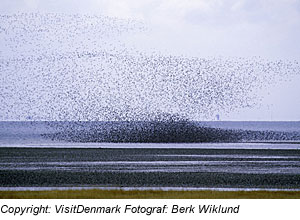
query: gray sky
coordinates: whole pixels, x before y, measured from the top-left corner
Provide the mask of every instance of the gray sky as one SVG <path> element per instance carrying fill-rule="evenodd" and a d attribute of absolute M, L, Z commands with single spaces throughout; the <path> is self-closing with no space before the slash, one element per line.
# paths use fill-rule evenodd
<path fill-rule="evenodd" d="M 120 1 L 110 0 L 84 0 L 80 1 L 66 0 L 1 0 L 0 10 L 1 14 L 21 12 L 42 12 L 97 14 L 112 16 L 120 18 L 127 18 L 140 20 L 144 22 L 150 27 L 150 31 L 123 39 L 128 46 L 143 51 L 159 51 L 164 54 L 204 57 L 260 57 L 267 60 L 281 60 L 300 61 L 300 0 L 229 0 L 225 1 L 215 0 L 191 0 L 187 1 L 177 0 L 124 0 Z M 276 83 L 262 90 L 257 91 L 263 100 L 261 104 L 253 107 L 233 110 L 230 114 L 221 114 L 221 119 L 226 120 L 300 120 L 300 91 L 299 86 L 300 74 L 289 77 L 280 83 Z"/>

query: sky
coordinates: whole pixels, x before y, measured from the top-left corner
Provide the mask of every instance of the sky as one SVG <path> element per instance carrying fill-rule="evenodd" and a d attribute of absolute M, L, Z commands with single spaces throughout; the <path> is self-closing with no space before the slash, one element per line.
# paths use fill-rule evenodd
<path fill-rule="evenodd" d="M 92 0 L 78 1 L 66 0 L 62 1 L 54 0 L 1 0 L 0 13 L 31 12 L 80 13 L 85 14 L 99 14 L 123 18 L 127 18 L 138 19 L 150 24 L 153 29 L 152 35 L 148 36 L 152 42 L 147 46 L 180 53 L 204 56 L 210 55 L 235 56 L 262 56 L 267 58 L 284 59 L 300 59 L 300 44 L 297 42 L 300 37 L 300 0 L 279 0 L 275 1 L 269 0 L 230 0 L 226 1 L 218 0 L 191 0 L 186 2 L 178 0 L 125 0 L 121 1 L 109 0 Z M 170 41 L 166 41 L 170 36 L 174 36 Z"/>
<path fill-rule="evenodd" d="M 300 0 L 226 0 L 191 0 L 187 1 L 177 0 L 124 0 L 120 1 L 110 0 L 86 0 L 82 1 L 64 0 L 1 0 L 0 13 L 5 14 L 24 12 L 38 12 L 43 13 L 50 12 L 72 14 L 76 13 L 85 14 L 100 14 L 119 18 L 139 20 L 148 25 L 149 31 L 131 36 L 123 39 L 127 46 L 145 52 L 158 51 L 163 54 L 168 54 L 191 57 L 244 57 L 248 58 L 257 57 L 268 60 L 300 61 Z M 287 76 L 285 80 L 268 86 L 263 90 L 257 91 L 262 101 L 259 105 L 249 108 L 235 109 L 228 113 L 220 113 L 221 120 L 300 120 L 300 91 L 299 87 L 300 73 L 295 75 Z"/>

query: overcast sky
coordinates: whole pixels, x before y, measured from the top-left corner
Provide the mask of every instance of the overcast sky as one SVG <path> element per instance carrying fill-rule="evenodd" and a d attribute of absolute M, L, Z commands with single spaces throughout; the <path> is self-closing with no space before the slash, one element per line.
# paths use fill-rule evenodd
<path fill-rule="evenodd" d="M 34 11 L 43 12 L 76 13 L 82 13 L 101 14 L 123 18 L 132 18 L 142 20 L 152 25 L 154 30 L 151 37 L 154 41 L 149 45 L 176 52 L 207 56 L 207 55 L 256 56 L 263 56 L 268 58 L 291 59 L 300 59 L 300 0 L 228 0 L 224 1 L 220 0 L 191 0 L 187 1 L 175 0 L 124 0 L 120 1 L 110 0 L 84 0 L 80 1 L 64 0 L 1 0 L 1 13 L 6 13 Z M 174 36 L 171 40 L 165 41 L 164 39 L 170 39 L 169 34 Z M 162 40 L 156 41 L 155 37 Z"/>
<path fill-rule="evenodd" d="M 132 44 L 137 50 L 150 51 L 157 50 L 167 54 L 203 57 L 255 57 L 259 56 L 264 59 L 277 60 L 300 60 L 300 0 L 215 0 L 191 0 L 187 1 L 177 0 L 84 0 L 80 1 L 68 0 L 1 0 L 0 13 L 5 14 L 19 12 L 44 12 L 98 14 L 124 18 L 136 19 L 144 22 L 151 28 L 149 32 L 135 36 L 135 38 L 126 39 L 128 45 Z M 300 93 L 299 89 L 300 77 L 300 72 L 297 76 L 293 76 L 285 82 L 270 87 L 261 94 L 264 101 L 262 105 L 249 109 L 238 110 L 229 115 L 225 115 L 220 119 L 239 120 L 300 120 Z"/>

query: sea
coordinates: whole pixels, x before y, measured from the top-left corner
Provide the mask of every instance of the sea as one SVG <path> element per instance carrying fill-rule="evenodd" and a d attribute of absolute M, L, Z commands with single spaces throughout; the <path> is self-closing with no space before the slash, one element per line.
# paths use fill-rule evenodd
<path fill-rule="evenodd" d="M 203 189 L 216 190 L 300 190 L 300 122 L 233 122 L 221 121 L 189 122 L 44 122 L 24 121 L 20 122 L 2 121 L 0 125 L 0 190 L 27 190 L 84 189 L 163 190 L 199 190 Z"/>

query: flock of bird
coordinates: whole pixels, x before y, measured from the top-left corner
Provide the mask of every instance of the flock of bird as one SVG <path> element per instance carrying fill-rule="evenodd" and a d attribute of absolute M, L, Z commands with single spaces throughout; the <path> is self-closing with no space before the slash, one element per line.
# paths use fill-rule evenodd
<path fill-rule="evenodd" d="M 125 39 L 137 33 L 148 31 L 144 24 L 140 22 L 103 16 L 55 14 L 24 13 L 9 15 L 0 15 L 0 120 L 30 120 L 63 121 L 142 121 L 155 119 L 164 120 L 162 116 L 179 115 L 177 118 L 195 120 L 209 118 L 221 111 L 229 112 L 235 109 L 256 105 L 259 101 L 258 91 L 268 84 L 285 78 L 291 75 L 300 73 L 300 67 L 297 61 L 270 61 L 257 57 L 251 58 L 227 58 L 223 57 L 207 58 L 166 55 L 150 52 L 137 52 L 127 47 Z"/>

